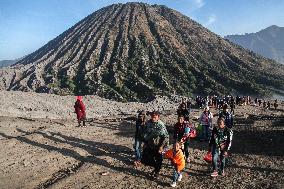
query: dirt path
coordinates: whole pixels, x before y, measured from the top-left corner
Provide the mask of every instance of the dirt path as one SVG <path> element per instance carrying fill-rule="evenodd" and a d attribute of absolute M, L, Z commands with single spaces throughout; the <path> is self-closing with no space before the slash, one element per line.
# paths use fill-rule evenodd
<path fill-rule="evenodd" d="M 87 128 L 77 128 L 72 120 L 29 119 L 25 118 L 0 117 L 0 188 L 100 188 L 168 188 L 171 181 L 172 168 L 169 162 L 165 160 L 161 175 L 158 180 L 152 180 L 149 176 L 150 168 L 143 166 L 137 169 L 132 166 L 134 154 L 132 146 L 135 127 L 133 121 L 129 120 L 116 121 L 92 120 Z M 210 165 L 203 161 L 208 145 L 204 142 L 192 141 L 191 156 L 191 163 L 187 165 L 183 175 L 183 179 L 177 186 L 181 188 L 284 188 L 284 148 L 283 144 L 284 138 L 283 109 L 277 112 L 269 111 L 263 112 L 260 108 L 248 107 L 238 107 L 236 114 L 236 121 L 232 151 L 232 155 L 229 160 L 225 177 L 210 178 Z M 168 115 L 161 118 L 167 123 L 169 132 L 172 133 L 172 124 L 175 120 L 175 115 Z M 192 116 L 198 116 L 201 110 L 195 110 Z"/>

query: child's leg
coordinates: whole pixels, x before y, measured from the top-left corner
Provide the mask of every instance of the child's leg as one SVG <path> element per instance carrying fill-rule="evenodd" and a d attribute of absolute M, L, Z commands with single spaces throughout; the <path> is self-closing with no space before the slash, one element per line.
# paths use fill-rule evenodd
<path fill-rule="evenodd" d="M 214 148 L 212 150 L 212 161 L 213 171 L 217 171 L 218 169 L 218 158 L 219 156 L 218 149 Z"/>
<path fill-rule="evenodd" d="M 140 146 L 140 143 L 138 139 L 135 139 L 134 148 L 135 152 L 135 156 L 136 160 L 141 160 L 141 155 L 139 146 L 140 147 L 139 144 Z"/>
<path fill-rule="evenodd" d="M 173 182 L 177 182 L 177 180 L 179 176 L 179 174 L 176 169 L 174 169 L 172 181 L 173 179 Z"/>
<path fill-rule="evenodd" d="M 220 156 L 221 165 L 220 168 L 221 174 L 224 170 L 225 164 L 225 159 L 226 159 L 224 155 L 224 151 L 221 151 Z"/>

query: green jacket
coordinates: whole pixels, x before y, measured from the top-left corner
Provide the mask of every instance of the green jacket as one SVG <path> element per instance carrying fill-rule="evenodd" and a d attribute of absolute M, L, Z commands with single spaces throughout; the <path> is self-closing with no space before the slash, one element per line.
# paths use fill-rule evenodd
<path fill-rule="evenodd" d="M 157 149 L 168 144 L 169 139 L 169 135 L 166 128 L 164 124 L 161 120 L 159 120 L 156 122 L 152 122 L 152 120 L 148 120 L 150 121 L 146 122 L 146 132 L 145 130 L 144 138 L 146 145 L 148 145 L 150 148 Z"/>

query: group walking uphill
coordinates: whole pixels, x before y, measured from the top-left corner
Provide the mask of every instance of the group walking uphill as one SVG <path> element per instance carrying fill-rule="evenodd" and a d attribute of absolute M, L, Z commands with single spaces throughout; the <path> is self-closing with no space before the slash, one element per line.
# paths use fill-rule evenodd
<path fill-rule="evenodd" d="M 182 177 L 182 172 L 185 168 L 186 165 L 190 163 L 190 149 L 191 139 L 197 137 L 197 131 L 194 125 L 189 119 L 190 115 L 183 103 L 178 107 L 177 114 L 177 121 L 174 125 L 173 130 L 173 147 L 169 150 L 169 135 L 164 123 L 160 119 L 160 112 L 154 111 L 150 113 L 151 119 L 146 122 L 146 112 L 144 111 L 139 112 L 136 123 L 135 140 L 134 144 L 135 156 L 134 166 L 138 167 L 142 164 L 148 166 L 153 167 L 153 171 L 149 174 L 154 178 L 157 178 L 162 167 L 163 159 L 165 158 L 170 160 L 173 167 L 173 173 L 171 186 L 176 187 L 178 181 L 181 181 Z M 231 147 L 233 132 L 232 130 L 233 126 L 233 114 L 229 110 L 228 105 L 224 104 L 221 111 L 214 115 L 218 116 L 217 126 L 213 126 L 213 114 L 210 110 L 209 106 L 204 107 L 199 119 L 199 123 L 202 127 L 202 132 L 199 137 L 200 141 L 207 141 L 209 145 L 208 155 L 209 154 L 212 165 L 212 172 L 211 176 L 215 177 L 219 175 L 225 175 L 224 169 L 225 167 L 225 160 Z M 218 164 L 221 167 L 218 169 Z"/>
<path fill-rule="evenodd" d="M 212 163 L 212 171 L 211 176 L 215 177 L 219 175 L 225 176 L 225 164 L 232 144 L 233 136 L 234 110 L 236 105 L 242 106 L 250 104 L 254 106 L 261 105 L 265 108 L 272 106 L 277 110 L 278 102 L 276 99 L 273 104 L 268 101 L 267 102 L 257 98 L 253 101 L 250 96 L 239 97 L 227 96 L 223 97 L 211 96 L 204 97 L 198 96 L 196 99 L 197 108 L 203 107 L 203 110 L 197 118 L 198 125 L 197 128 L 191 120 L 191 107 L 192 105 L 190 101 L 183 101 L 179 106 L 177 110 L 177 122 L 173 125 L 172 148 L 169 147 L 170 137 L 166 127 L 160 117 L 160 111 L 154 111 L 150 113 L 145 111 L 140 111 L 137 117 L 136 122 L 135 141 L 133 146 L 135 153 L 135 158 L 134 165 L 137 167 L 144 165 L 152 167 L 151 177 L 158 178 L 161 170 L 164 158 L 170 159 L 173 169 L 173 173 L 171 186 L 176 188 L 178 181 L 182 181 L 182 172 L 191 161 L 190 147 L 193 144 L 191 139 L 197 138 L 202 142 L 208 142 L 209 147 L 204 159 L 208 162 Z M 86 115 L 86 108 L 83 102 L 82 96 L 77 96 L 74 107 L 79 127 L 85 127 Z M 213 124 L 213 119 L 216 115 L 218 119 L 216 125 Z M 210 109 L 216 112 L 218 113 L 213 114 Z M 148 115 L 150 115 L 150 119 L 146 120 Z"/>
<path fill-rule="evenodd" d="M 173 178 L 171 186 L 175 187 L 177 185 L 177 181 L 181 181 L 182 175 L 181 171 L 185 168 L 185 161 L 190 162 L 189 154 L 189 150 L 190 138 L 195 137 L 196 133 L 194 127 L 190 122 L 185 120 L 185 118 L 182 114 L 178 115 L 178 122 L 174 126 L 173 145 L 172 149 L 168 150 L 169 144 L 169 135 L 167 130 L 164 124 L 160 119 L 160 112 L 154 111 L 150 114 L 151 116 L 150 120 L 145 122 L 145 118 L 146 114 L 145 111 L 141 111 L 138 115 L 136 123 L 135 140 L 134 146 L 135 152 L 135 158 L 134 165 L 139 167 L 142 163 L 147 166 L 153 167 L 153 171 L 149 174 L 154 178 L 157 178 L 162 167 L 162 163 L 164 158 L 170 159 L 174 168 Z"/>

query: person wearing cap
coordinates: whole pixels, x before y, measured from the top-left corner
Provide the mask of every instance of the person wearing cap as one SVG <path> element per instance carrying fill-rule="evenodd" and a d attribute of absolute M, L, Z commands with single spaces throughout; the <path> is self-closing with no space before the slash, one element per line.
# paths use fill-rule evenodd
<path fill-rule="evenodd" d="M 135 152 L 135 159 L 136 157 L 135 163 L 134 161 L 135 166 L 139 166 L 141 164 L 142 150 L 142 144 L 144 139 L 143 138 L 146 128 L 146 111 L 142 110 L 144 111 L 139 112 L 138 117 L 136 121 L 135 141 L 133 148 L 134 147 Z"/>
<path fill-rule="evenodd" d="M 78 125 L 79 128 L 81 126 L 81 122 L 83 122 L 83 127 L 86 127 L 85 123 L 86 115 L 86 109 L 84 104 L 82 100 L 82 96 L 77 96 L 76 99 L 77 99 L 74 106 L 76 115 L 77 115 Z"/>
<path fill-rule="evenodd" d="M 150 120 L 146 122 L 146 130 L 144 136 L 144 149 L 142 154 L 142 158 L 141 162 L 146 165 L 153 167 L 154 167 L 152 174 L 153 177 L 157 178 L 159 174 L 160 170 L 162 166 L 163 157 L 162 153 L 164 149 L 168 144 L 169 139 L 169 135 L 167 130 L 164 124 L 160 119 L 160 113 L 157 111 L 155 111 L 151 113 L 151 118 Z"/>
<path fill-rule="evenodd" d="M 209 107 L 207 105 L 204 109 L 204 110 L 199 119 L 200 123 L 202 126 L 202 133 L 201 140 L 209 141 L 210 137 L 210 130 L 214 129 L 212 128 L 213 124 L 212 125 L 213 114 L 209 111 Z"/>

